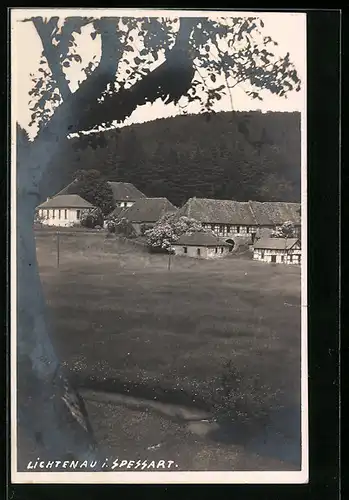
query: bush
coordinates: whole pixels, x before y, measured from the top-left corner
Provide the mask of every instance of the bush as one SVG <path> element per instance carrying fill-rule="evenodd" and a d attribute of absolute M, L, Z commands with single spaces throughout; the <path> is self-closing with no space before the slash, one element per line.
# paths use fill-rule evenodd
<path fill-rule="evenodd" d="M 152 230 L 153 226 L 148 224 L 142 224 L 140 228 L 140 232 L 142 236 L 144 236 L 146 232 Z"/>
<path fill-rule="evenodd" d="M 103 226 L 103 214 L 100 208 L 96 207 L 96 208 L 89 210 L 84 210 L 81 215 L 80 222 L 81 226 L 84 227 L 92 229 L 99 225 L 99 227 Z"/>
<path fill-rule="evenodd" d="M 136 237 L 136 232 L 133 226 L 127 219 L 123 218 L 110 217 L 107 222 L 107 228 L 108 232 L 114 234 L 126 237 L 127 238 L 132 238 Z"/>
<path fill-rule="evenodd" d="M 168 251 L 175 242 L 179 239 L 182 234 L 187 233 L 187 234 L 199 231 L 205 231 L 200 222 L 192 218 L 184 216 L 178 217 L 176 213 L 171 213 L 163 215 L 152 229 L 148 230 L 144 233 L 147 238 L 147 244 L 152 249 L 156 248 Z"/>
<path fill-rule="evenodd" d="M 254 424 L 265 421 L 273 410 L 279 407 L 279 396 L 281 391 L 263 383 L 257 374 L 253 377 L 249 378 L 242 376 L 233 364 L 234 363 L 230 360 L 224 365 L 222 374 L 213 392 L 212 399 L 212 408 L 217 420 L 238 424 Z"/>

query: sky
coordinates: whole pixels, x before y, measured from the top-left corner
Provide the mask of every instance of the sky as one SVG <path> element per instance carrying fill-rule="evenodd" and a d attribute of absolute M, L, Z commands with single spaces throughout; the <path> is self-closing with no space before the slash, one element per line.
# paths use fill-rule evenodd
<path fill-rule="evenodd" d="M 241 12 L 223 12 L 215 13 L 211 10 L 210 15 L 217 16 L 238 15 L 257 16 L 264 21 L 263 35 L 270 36 L 279 43 L 275 50 L 278 55 L 283 56 L 289 51 L 291 60 L 295 65 L 299 76 L 303 84 L 300 92 L 292 92 L 288 94 L 286 99 L 274 95 L 267 91 L 262 92 L 263 101 L 253 100 L 247 96 L 241 86 L 235 87 L 232 91 L 232 99 L 234 110 L 289 111 L 301 111 L 305 109 L 306 46 L 306 15 L 301 13 Z M 12 9 L 11 39 L 12 53 L 11 65 L 12 73 L 12 95 L 14 119 L 30 132 L 31 136 L 35 135 L 35 128 L 28 129 L 31 112 L 29 108 L 29 92 L 32 86 L 31 73 L 37 73 L 42 48 L 40 40 L 31 22 L 19 22 L 23 19 L 36 15 L 45 17 L 56 16 L 65 17 L 71 15 L 97 16 L 96 11 L 101 15 L 106 15 L 106 10 L 100 9 Z M 79 46 L 79 53 L 82 57 L 83 61 L 81 65 L 77 64 L 70 70 L 69 75 L 72 91 L 76 89 L 78 80 L 83 78 L 81 68 L 89 62 L 95 54 L 98 60 L 100 52 L 99 39 L 92 40 L 87 27 L 76 40 Z M 138 107 L 123 125 L 143 122 L 175 115 L 180 113 L 179 108 L 172 104 L 166 106 L 159 99 L 155 104 Z M 172 17 L 193 15 L 197 16 L 199 12 L 167 11 L 150 11 L 114 9 L 107 9 L 107 15 L 116 16 L 163 16 Z M 215 111 L 231 111 L 231 103 L 229 94 L 216 104 Z M 192 114 L 199 111 L 194 105 L 189 110 Z M 204 15 L 208 15 L 207 10 Z"/>

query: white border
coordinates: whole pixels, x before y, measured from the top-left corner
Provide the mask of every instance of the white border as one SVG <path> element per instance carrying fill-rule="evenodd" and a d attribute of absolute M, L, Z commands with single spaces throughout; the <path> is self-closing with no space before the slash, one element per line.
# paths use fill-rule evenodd
<path fill-rule="evenodd" d="M 17 409 L 16 386 L 17 382 L 16 371 L 16 341 L 17 303 L 16 284 L 17 280 L 16 257 L 17 240 L 16 235 L 16 150 L 15 144 L 16 130 L 16 101 L 13 97 L 11 104 L 11 152 L 12 156 L 11 171 L 11 334 L 11 357 L 10 361 L 11 379 L 11 477 L 12 483 L 51 483 L 112 484 L 116 483 L 131 484 L 201 484 L 303 484 L 309 481 L 308 431 L 308 377 L 307 324 L 308 318 L 307 309 L 308 305 L 307 292 L 307 167 L 306 73 L 306 40 L 304 40 L 303 94 L 304 100 L 301 115 L 301 173 L 302 194 L 301 199 L 302 234 L 302 260 L 301 271 L 302 275 L 301 302 L 301 413 L 302 471 L 271 471 L 259 472 L 255 471 L 237 472 L 232 471 L 174 472 L 52 472 L 17 472 L 17 430 L 16 421 Z M 15 76 L 19 62 L 15 55 L 15 39 L 13 25 L 16 18 L 22 18 L 24 12 L 32 16 L 69 15 L 100 16 L 123 15 L 145 16 L 159 15 L 170 17 L 219 16 L 236 14 L 241 15 L 257 15 L 261 12 L 228 11 L 183 11 L 155 9 L 44 9 L 16 8 L 11 10 L 11 74 Z M 11 92 L 12 96 L 16 96 L 16 87 L 21 84 L 13 77 Z M 306 14 L 302 16 L 306 25 Z"/>

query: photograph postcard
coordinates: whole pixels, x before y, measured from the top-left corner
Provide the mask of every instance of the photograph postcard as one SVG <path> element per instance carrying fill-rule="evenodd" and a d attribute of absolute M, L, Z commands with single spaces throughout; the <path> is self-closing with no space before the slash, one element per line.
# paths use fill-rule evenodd
<path fill-rule="evenodd" d="M 152 483 L 303 484 L 308 482 L 307 241 L 306 14 L 298 12 L 120 9 L 15 8 L 10 10 L 11 85 L 11 483 Z"/>

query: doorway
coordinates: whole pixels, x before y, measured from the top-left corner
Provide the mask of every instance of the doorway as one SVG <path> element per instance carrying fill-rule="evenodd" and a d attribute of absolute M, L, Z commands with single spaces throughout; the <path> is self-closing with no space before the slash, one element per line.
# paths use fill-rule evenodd
<path fill-rule="evenodd" d="M 271 257 L 271 261 L 272 263 L 276 263 L 276 255 L 272 255 Z"/>

